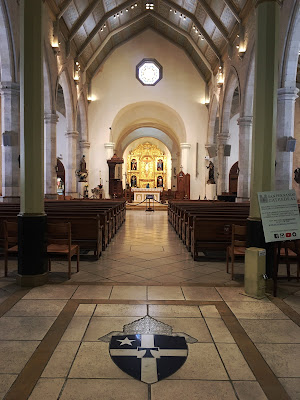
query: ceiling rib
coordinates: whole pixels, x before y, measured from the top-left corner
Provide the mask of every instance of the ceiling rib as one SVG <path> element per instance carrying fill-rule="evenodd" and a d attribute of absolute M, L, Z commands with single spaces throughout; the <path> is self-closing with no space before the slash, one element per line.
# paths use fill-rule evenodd
<path fill-rule="evenodd" d="M 99 3 L 99 0 L 93 0 L 78 19 L 72 28 L 71 27 L 70 34 L 68 40 L 71 41 L 75 36 L 78 31 L 86 20 L 96 7 Z"/>
<path fill-rule="evenodd" d="M 66 0 L 63 4 L 59 13 L 57 16 L 57 20 L 59 20 L 63 15 L 73 1 L 74 0 Z"/>
<path fill-rule="evenodd" d="M 236 19 L 238 23 L 241 23 L 241 18 L 239 17 L 239 13 L 235 6 L 231 0 L 223 0 L 228 7 L 232 13 L 233 15 Z"/>
<path fill-rule="evenodd" d="M 223 24 L 222 24 L 220 20 L 214 12 L 209 6 L 206 2 L 206 0 L 198 0 L 198 1 L 207 14 L 213 22 L 223 36 L 227 43 L 229 43 L 228 35 L 229 37 L 229 35 Z"/>
<path fill-rule="evenodd" d="M 203 36 L 208 44 L 211 48 L 219 60 L 221 60 L 221 55 L 218 49 L 206 31 L 200 24 L 196 17 L 191 13 L 185 9 L 179 6 L 178 4 L 168 0 L 162 0 L 164 3 L 171 7 L 175 9 L 190 19 Z"/>
<path fill-rule="evenodd" d="M 108 18 L 119 12 L 132 4 L 132 0 L 127 0 L 127 1 L 118 6 L 104 14 L 104 15 L 95 26 L 95 27 L 91 32 L 80 48 L 77 54 L 77 57 L 81 56 L 81 55 L 92 40 L 93 38 L 98 32 L 101 28 L 106 22 Z"/>

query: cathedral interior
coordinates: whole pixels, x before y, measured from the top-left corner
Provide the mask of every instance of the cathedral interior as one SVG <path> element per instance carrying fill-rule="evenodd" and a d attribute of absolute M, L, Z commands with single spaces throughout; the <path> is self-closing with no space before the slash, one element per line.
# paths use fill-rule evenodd
<path fill-rule="evenodd" d="M 299 214 L 300 192 L 300 0 L 34 0 L 0 0 L 0 392 L 0 400 L 26 400 L 122 400 L 300 400 L 300 223 Z"/>

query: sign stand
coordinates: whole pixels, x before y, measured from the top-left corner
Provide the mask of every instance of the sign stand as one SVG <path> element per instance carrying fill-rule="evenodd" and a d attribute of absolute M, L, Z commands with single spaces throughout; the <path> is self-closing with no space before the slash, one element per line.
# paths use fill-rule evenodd
<path fill-rule="evenodd" d="M 151 194 L 147 195 L 146 196 L 146 210 L 144 211 L 153 211 L 154 213 L 154 195 L 149 195 Z M 152 201 L 152 208 L 151 205 L 151 199 Z"/>

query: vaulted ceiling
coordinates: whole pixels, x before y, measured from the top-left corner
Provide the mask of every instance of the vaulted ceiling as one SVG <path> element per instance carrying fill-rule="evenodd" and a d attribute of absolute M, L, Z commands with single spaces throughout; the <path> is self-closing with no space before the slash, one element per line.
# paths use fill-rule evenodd
<path fill-rule="evenodd" d="M 88 80 L 92 78 L 97 72 L 103 61 L 113 49 L 146 29 L 151 28 L 177 45 L 181 46 L 191 59 L 203 77 L 209 82 L 212 73 L 221 63 L 221 59 L 227 46 L 234 46 L 238 35 L 241 30 L 242 22 L 249 12 L 252 6 L 252 0 L 133 0 L 46 0 L 54 20 L 54 26 L 58 26 L 66 42 L 68 49 L 76 54 L 75 58 L 80 62 L 81 70 L 86 72 Z"/>

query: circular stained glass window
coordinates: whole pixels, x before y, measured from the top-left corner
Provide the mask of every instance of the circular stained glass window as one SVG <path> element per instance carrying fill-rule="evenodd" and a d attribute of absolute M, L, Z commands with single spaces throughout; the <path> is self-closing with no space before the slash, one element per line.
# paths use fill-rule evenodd
<path fill-rule="evenodd" d="M 137 65 L 136 70 L 136 76 L 139 81 L 144 85 L 150 86 L 154 86 L 162 77 L 162 66 L 154 59 L 144 59 Z"/>

